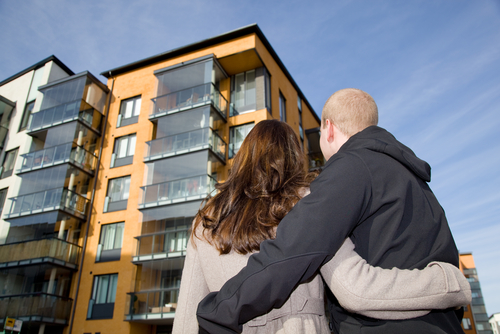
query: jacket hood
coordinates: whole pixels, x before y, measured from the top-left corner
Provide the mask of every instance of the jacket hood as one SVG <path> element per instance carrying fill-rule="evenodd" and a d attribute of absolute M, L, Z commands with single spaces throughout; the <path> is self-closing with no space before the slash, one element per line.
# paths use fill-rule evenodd
<path fill-rule="evenodd" d="M 367 149 L 373 151 L 385 154 L 391 157 L 399 162 L 423 180 L 430 183 L 431 177 L 431 169 L 428 163 L 418 158 L 411 149 L 401 143 L 390 133 L 384 129 L 377 126 L 371 126 L 354 135 L 340 148 L 339 153 L 345 150 Z"/>

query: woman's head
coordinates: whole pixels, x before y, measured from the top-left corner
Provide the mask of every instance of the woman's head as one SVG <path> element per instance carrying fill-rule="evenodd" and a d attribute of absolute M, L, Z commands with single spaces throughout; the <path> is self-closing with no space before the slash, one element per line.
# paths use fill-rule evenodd
<path fill-rule="evenodd" d="M 255 126 L 246 137 L 234 159 L 230 174 L 227 181 L 237 188 L 241 188 L 250 198 L 256 198 L 260 196 L 268 196 L 276 192 L 281 191 L 288 182 L 294 182 L 297 178 L 302 179 L 306 171 L 306 161 L 299 142 L 295 133 L 291 127 L 286 123 L 275 120 L 265 120 L 256 124 Z"/>
<path fill-rule="evenodd" d="M 300 198 L 300 190 L 306 186 L 306 159 L 296 135 L 292 128 L 287 124 L 276 120 L 266 120 L 257 123 L 244 140 L 234 159 L 228 178 L 225 182 L 217 185 L 219 193 L 209 200 L 205 206 L 197 215 L 195 227 L 202 223 L 205 230 L 205 237 L 223 254 L 227 253 L 232 249 L 242 254 L 258 250 L 261 242 L 274 236 L 274 229 L 286 214 Z"/>

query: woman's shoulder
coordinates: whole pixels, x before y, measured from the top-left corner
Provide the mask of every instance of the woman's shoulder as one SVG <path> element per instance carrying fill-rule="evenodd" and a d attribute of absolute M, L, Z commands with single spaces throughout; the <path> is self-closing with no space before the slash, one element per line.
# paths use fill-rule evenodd
<path fill-rule="evenodd" d="M 304 187 L 299 190 L 299 194 L 302 198 L 310 194 L 310 188 L 308 187 Z"/>

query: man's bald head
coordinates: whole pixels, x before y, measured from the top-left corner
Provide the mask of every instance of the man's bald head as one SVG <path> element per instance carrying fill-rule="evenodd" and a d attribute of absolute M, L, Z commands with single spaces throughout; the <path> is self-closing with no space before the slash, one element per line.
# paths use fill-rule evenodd
<path fill-rule="evenodd" d="M 370 126 L 378 124 L 378 108 L 373 98 L 367 93 L 361 90 L 352 88 L 347 88 L 335 92 L 325 103 L 322 113 L 322 124 L 325 125 L 325 120 L 328 119 L 344 134 L 349 137 L 361 131 Z"/>

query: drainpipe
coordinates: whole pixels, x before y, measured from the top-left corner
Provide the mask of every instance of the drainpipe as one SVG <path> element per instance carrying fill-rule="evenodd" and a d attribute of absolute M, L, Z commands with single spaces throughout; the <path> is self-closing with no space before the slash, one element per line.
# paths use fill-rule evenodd
<path fill-rule="evenodd" d="M 97 164 L 94 179 L 94 183 L 92 192 L 90 205 L 89 212 L 86 224 L 85 236 L 83 241 L 82 252 L 79 266 L 78 277 L 76 288 L 75 296 L 71 313 L 69 325 L 69 330 L 68 334 L 72 334 L 72 330 L 73 326 L 76 307 L 79 291 L 85 254 L 92 212 L 93 205 L 95 196 L 95 191 L 97 184 L 98 177 L 102 153 L 108 118 L 110 111 L 109 109 L 113 90 L 114 86 L 115 78 L 112 78 L 112 84 L 108 99 L 106 108 L 107 112 L 105 117 L 100 146 L 99 151 Z M 109 71 L 109 75 L 111 78 L 111 71 Z"/>

